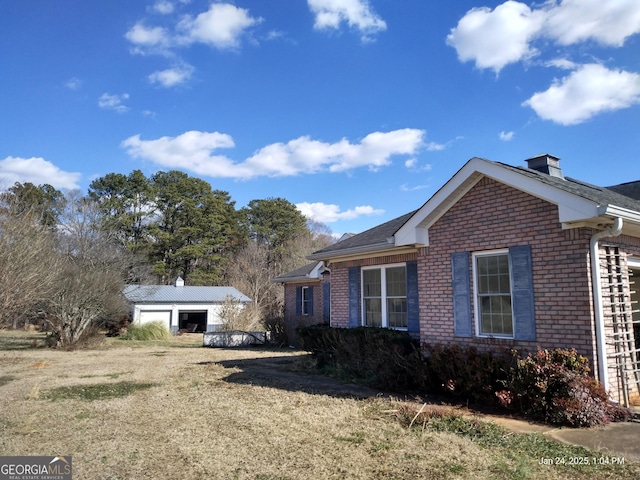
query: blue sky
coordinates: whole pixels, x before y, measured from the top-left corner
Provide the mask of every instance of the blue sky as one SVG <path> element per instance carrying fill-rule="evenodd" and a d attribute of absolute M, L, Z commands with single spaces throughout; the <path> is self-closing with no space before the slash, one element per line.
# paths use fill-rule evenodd
<path fill-rule="evenodd" d="M 636 0 L 560 0 L 536 3 L 511 1 L 339 0 L 216 1 L 186 0 L 24 0 L 0 2 L 0 189 L 19 181 L 85 190 L 93 179 L 111 172 L 182 170 L 230 193 L 238 209 L 253 199 L 284 197 L 337 233 L 359 232 L 419 207 L 470 158 L 477 156 L 516 165 L 541 152 L 559 156 L 565 175 L 604 186 L 640 179 L 640 3 Z"/>

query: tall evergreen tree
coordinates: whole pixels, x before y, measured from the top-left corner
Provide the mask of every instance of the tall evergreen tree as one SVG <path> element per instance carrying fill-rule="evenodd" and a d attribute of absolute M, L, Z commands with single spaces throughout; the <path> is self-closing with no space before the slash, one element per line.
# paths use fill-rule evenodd
<path fill-rule="evenodd" d="M 99 206 L 103 219 L 103 228 L 115 232 L 121 243 L 131 251 L 138 252 L 146 248 L 148 241 L 148 229 L 154 214 L 154 197 L 151 183 L 140 170 L 135 170 L 127 176 L 117 173 L 110 173 L 92 182 L 89 188 L 89 195 Z"/>
<path fill-rule="evenodd" d="M 287 253 L 287 246 L 298 237 L 308 233 L 306 219 L 294 204 L 283 198 L 270 198 L 266 199 L 253 200 L 242 210 L 250 237 L 254 241 L 259 245 L 265 246 L 269 256 L 268 261 L 274 265 L 279 264 Z"/>
<path fill-rule="evenodd" d="M 29 214 L 35 221 L 48 228 L 55 228 L 62 209 L 65 203 L 64 194 L 49 184 L 45 184 L 37 186 L 29 182 L 22 184 L 17 182 L 5 192 L 0 193 L 0 204 L 4 210 L 14 215 L 18 215 Z"/>
<path fill-rule="evenodd" d="M 151 251 L 151 257 L 154 261 L 154 270 L 166 283 L 179 275 L 190 284 L 216 284 L 221 282 L 226 255 L 232 247 L 238 236 L 238 224 L 234 205 L 227 192 L 217 190 L 213 191 L 207 182 L 178 171 L 157 172 L 151 179 L 155 194 L 156 218 L 151 230 L 154 241 Z"/>

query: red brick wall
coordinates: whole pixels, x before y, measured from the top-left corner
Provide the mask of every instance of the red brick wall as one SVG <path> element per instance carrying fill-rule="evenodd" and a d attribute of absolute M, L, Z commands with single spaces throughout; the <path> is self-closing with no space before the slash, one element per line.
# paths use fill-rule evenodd
<path fill-rule="evenodd" d="M 308 326 L 323 323 L 323 280 L 317 280 L 304 283 L 285 284 L 285 311 L 284 315 L 285 323 L 285 330 L 289 344 L 296 345 L 297 341 L 296 328 L 303 326 Z M 303 286 L 313 286 L 313 315 L 296 315 L 296 289 Z"/>
<path fill-rule="evenodd" d="M 590 228 L 563 230 L 558 220 L 558 211 L 555 205 L 486 177 L 478 183 L 429 228 L 429 247 L 420 248 L 415 254 L 395 255 L 331 264 L 332 297 L 331 302 L 331 325 L 337 327 L 349 327 L 348 286 L 348 267 L 404 262 L 418 259 L 420 318 L 420 338 L 423 343 L 458 343 L 471 345 L 484 350 L 513 348 L 533 351 L 537 348 L 574 348 L 591 359 L 592 369 L 597 372 L 596 355 L 596 342 L 589 254 L 589 240 L 595 232 Z M 476 252 L 513 247 L 520 245 L 531 245 L 537 341 L 528 342 L 504 339 L 454 337 L 452 289 L 451 254 L 457 252 Z M 640 255 L 640 238 L 621 236 L 601 240 L 600 245 L 614 244 L 619 246 L 625 257 L 629 254 Z M 609 368 L 612 391 L 618 386 L 614 370 Z M 470 291 L 473 292 L 473 282 L 470 278 Z M 628 271 L 623 272 L 628 283 Z M 472 311 L 476 317 L 472 297 Z M 605 304 L 605 315 L 609 312 Z"/>
<path fill-rule="evenodd" d="M 575 347 L 580 353 L 591 356 L 595 343 L 592 331 L 592 308 L 590 304 L 590 287 L 588 249 L 591 230 L 582 228 L 576 231 L 562 230 L 558 220 L 557 206 L 485 177 L 477 184 L 429 229 L 430 245 L 419 259 L 421 339 L 429 343 L 444 343 L 456 341 L 453 336 L 453 316 L 450 254 L 456 252 L 478 252 L 527 244 L 531 245 L 534 287 L 534 296 L 537 342 L 477 338 L 469 339 L 467 343 L 483 348 L 492 345 L 504 347 L 533 350 L 537 347 Z M 470 279 L 470 288 L 473 293 L 473 285 Z"/>
<path fill-rule="evenodd" d="M 331 326 L 342 328 L 347 328 L 349 324 L 348 274 L 349 267 L 362 266 L 369 266 L 408 262 L 417 259 L 417 253 L 409 253 L 411 254 L 392 255 L 346 262 L 335 263 L 331 265 L 331 281 L 332 285 L 331 298 Z"/>
<path fill-rule="evenodd" d="M 332 312 L 331 325 L 339 327 L 348 327 L 348 267 L 418 260 L 421 342 L 444 343 L 463 342 L 482 348 L 503 348 L 535 349 L 538 345 L 544 347 L 574 347 L 584 354 L 591 354 L 595 345 L 592 333 L 592 310 L 589 300 L 590 279 L 589 275 L 588 248 L 591 229 L 581 229 L 577 231 L 562 230 L 558 220 L 557 206 L 487 178 L 477 184 L 429 229 L 430 246 L 419 250 L 415 255 L 388 256 L 383 259 L 371 259 L 332 264 Z M 451 278 L 451 253 L 464 251 L 473 252 L 505 248 L 527 244 L 531 245 L 533 268 L 537 342 L 519 342 L 512 340 L 478 338 L 466 339 L 454 338 Z"/>

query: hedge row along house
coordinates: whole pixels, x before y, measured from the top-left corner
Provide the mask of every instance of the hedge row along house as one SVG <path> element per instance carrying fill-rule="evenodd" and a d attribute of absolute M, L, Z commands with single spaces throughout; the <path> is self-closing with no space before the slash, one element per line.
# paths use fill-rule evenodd
<path fill-rule="evenodd" d="M 424 344 L 459 344 L 485 350 L 505 350 L 534 351 L 538 348 L 574 348 L 591 360 L 593 373 L 615 400 L 627 405 L 640 399 L 640 317 L 638 308 L 640 271 L 640 181 L 604 188 L 563 176 L 557 157 L 545 154 L 527 160 L 528 167 L 517 167 L 473 157 L 419 209 L 309 255 L 324 273 L 317 281 L 330 299 L 314 300 L 314 304 L 327 301 L 331 326 L 346 328 L 365 326 L 405 330 Z M 286 295 L 289 323 L 304 314 L 302 297 Z"/>

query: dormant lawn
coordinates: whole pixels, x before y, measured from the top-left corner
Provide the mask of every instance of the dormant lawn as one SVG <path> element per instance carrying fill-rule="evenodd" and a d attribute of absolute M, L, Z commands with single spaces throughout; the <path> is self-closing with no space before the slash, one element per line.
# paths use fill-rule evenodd
<path fill-rule="evenodd" d="M 227 350 L 201 348 L 202 335 L 181 336 L 166 342 L 127 342 L 111 338 L 92 349 L 67 352 L 40 347 L 42 333 L 0 332 L 0 455 L 72 455 L 74 479 L 111 479 L 430 479 L 640 478 L 640 465 L 627 460 L 623 467 L 577 467 L 540 465 L 541 457 L 584 455 L 586 450 L 547 442 L 540 434 L 524 436 L 494 429 L 482 434 L 463 432 L 472 421 L 448 429 L 418 422 L 410 429 L 398 411 L 417 411 L 422 403 L 403 401 L 307 373 L 312 360 L 303 352 L 261 349 Z"/>

